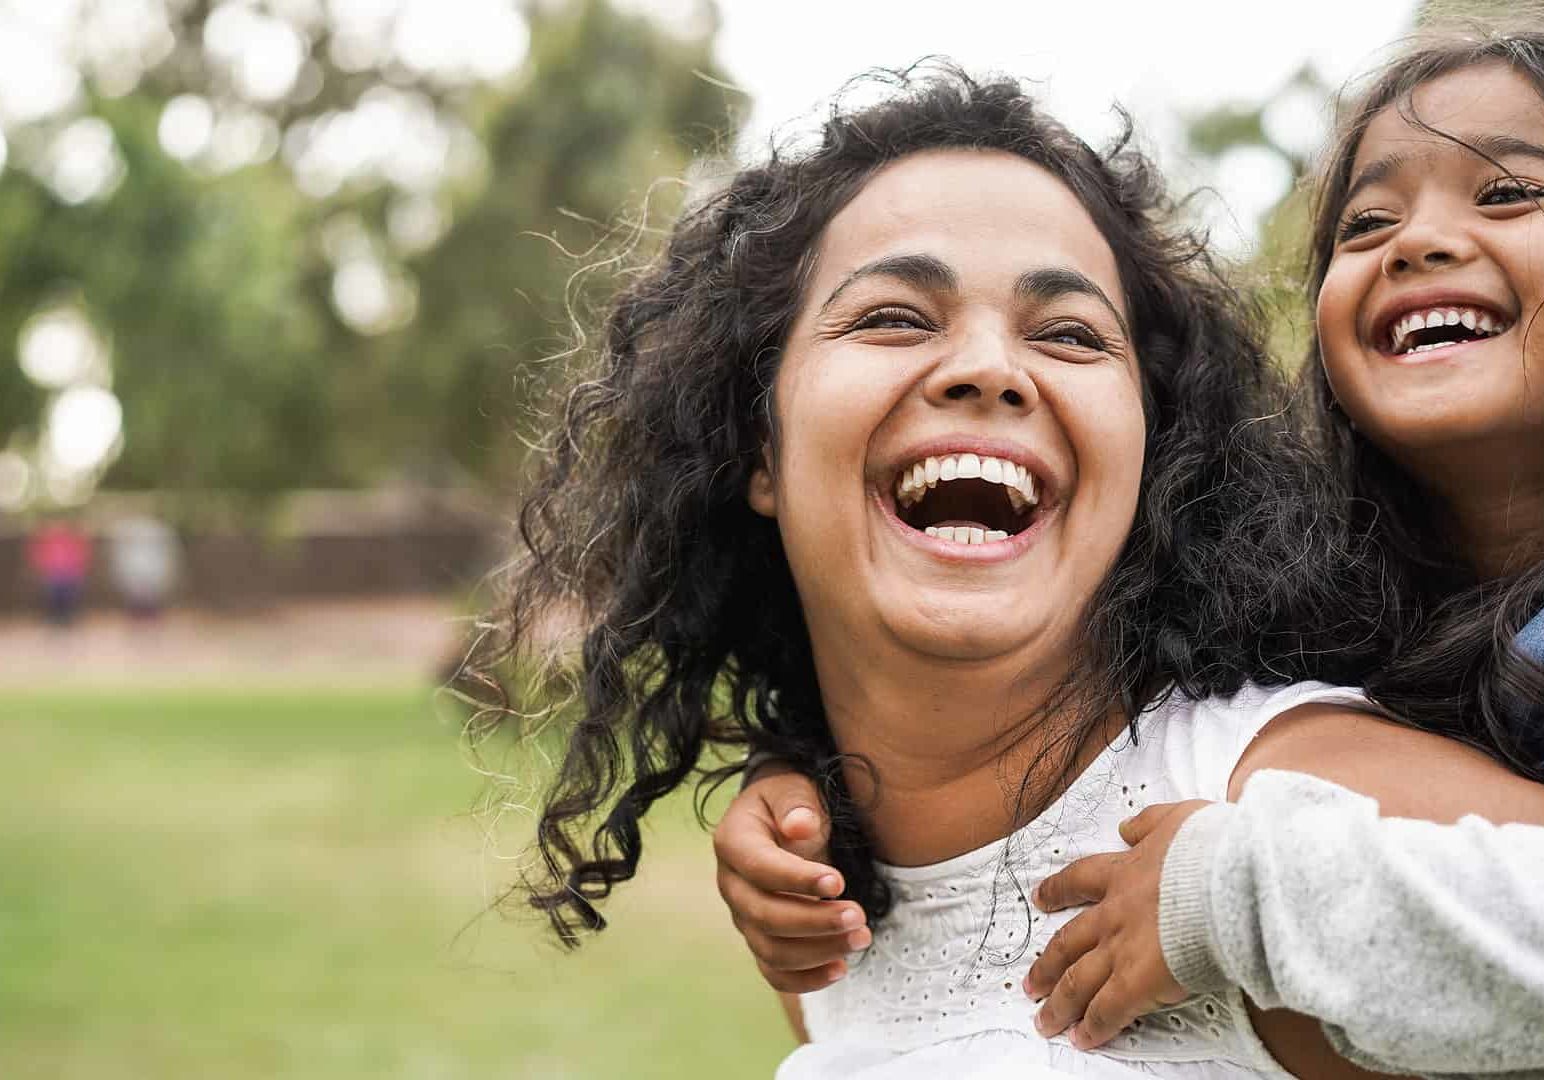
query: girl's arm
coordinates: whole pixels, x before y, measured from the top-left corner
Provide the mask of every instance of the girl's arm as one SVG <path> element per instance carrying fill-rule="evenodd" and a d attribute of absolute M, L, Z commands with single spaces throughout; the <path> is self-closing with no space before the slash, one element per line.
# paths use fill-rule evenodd
<path fill-rule="evenodd" d="M 1366 1076 L 1345 1058 L 1392 1071 L 1463 1075 L 1523 1069 L 1544 1077 L 1544 1037 L 1535 1032 L 1544 994 L 1544 830 L 1525 823 L 1544 821 L 1544 790 L 1458 743 L 1351 711 L 1315 705 L 1269 724 L 1237 768 L 1230 791 L 1237 806 L 1156 805 L 1121 827 L 1132 851 L 1088 857 L 1042 883 L 1035 899 L 1048 910 L 1094 902 L 1055 937 L 1026 980 L 1032 996 L 1050 995 L 1040 1015 L 1047 1034 L 1076 1022 L 1073 1039 L 1086 1047 L 1105 1041 L 1137 1014 L 1218 985 L 1217 964 L 1226 963 L 1223 982 L 1241 984 L 1256 1002 L 1298 1010 L 1254 1013 L 1262 1039 L 1298 1076 Z M 1062 975 L 1079 967 L 1115 973 L 1100 985 Z M 1318 774 L 1373 796 L 1371 800 L 1301 773 Z M 1450 822 L 1474 813 L 1456 825 L 1377 817 L 1382 813 Z"/>
<path fill-rule="evenodd" d="M 1349 790 L 1303 774 L 1261 770 L 1251 780 L 1237 803 L 1207 806 L 1184 823 L 1164 859 L 1159 920 L 1163 956 L 1179 983 L 1193 993 L 1239 984 L 1258 1005 L 1310 1014 L 1323 1023 L 1323 1034 L 1341 1056 L 1366 1068 L 1444 1076 L 1544 1070 L 1544 828 L 1467 817 L 1452 825 L 1378 816 L 1378 804 Z"/>
<path fill-rule="evenodd" d="M 1337 706 L 1310 705 L 1286 713 L 1269 723 L 1243 755 L 1233 775 L 1228 796 L 1235 801 L 1252 775 L 1271 768 L 1306 773 L 1341 785 L 1376 800 L 1380 815 L 1448 825 L 1472 814 L 1491 824 L 1544 825 L 1544 786 L 1518 776 L 1479 751 L 1442 736 L 1401 726 L 1373 715 Z M 1320 932 L 1334 931 L 1335 941 L 1290 943 L 1284 950 L 1307 960 L 1313 969 L 1296 973 L 1293 1007 L 1341 1029 L 1370 1015 L 1404 1015 L 1413 1030 L 1432 1020 L 1434 1007 L 1411 981 L 1424 972 L 1420 986 L 1461 979 L 1437 950 L 1408 953 L 1401 959 L 1383 955 L 1384 918 L 1400 918 L 1401 893 L 1422 879 L 1423 872 L 1409 861 L 1395 861 L 1370 880 L 1392 886 L 1374 891 L 1386 906 L 1377 913 L 1367 911 L 1375 895 L 1329 904 L 1336 883 L 1326 874 L 1314 899 L 1296 897 L 1296 903 L 1310 903 Z M 1329 1061 L 1323 1054 L 1337 1040 L 1320 1023 L 1308 1024 L 1291 1011 L 1254 1011 L 1256 1032 L 1279 1061 L 1296 1074 L 1329 1077 L 1365 1075 L 1343 1059 Z M 1538 1039 L 1536 1021 L 1514 1026 L 1494 1038 L 1474 1034 L 1456 1044 L 1445 1043 L 1446 1060 L 1495 1060 L 1496 1038 L 1527 1053 L 1527 1044 Z M 1353 989 L 1364 998 L 1337 1000 L 1333 992 L 1335 974 L 1359 967 L 1378 970 L 1378 979 L 1357 979 Z M 1491 1007 L 1491 975 L 1476 975 L 1471 1007 L 1482 1013 Z M 1506 918 L 1516 917 L 1517 901 L 1529 894 L 1514 884 Z M 1537 890 L 1520 915 L 1539 921 Z M 1505 929 L 1497 926 L 1486 939 L 1488 949 L 1497 950 Z M 1411 941 L 1442 932 L 1441 923 L 1430 923 Z M 1416 1044 L 1435 1051 L 1429 1036 Z M 1531 1066 L 1544 1070 L 1544 1060 L 1534 1059 Z M 1485 960 L 1484 950 L 1468 963 Z M 1312 997 L 1297 997 L 1313 986 Z"/>

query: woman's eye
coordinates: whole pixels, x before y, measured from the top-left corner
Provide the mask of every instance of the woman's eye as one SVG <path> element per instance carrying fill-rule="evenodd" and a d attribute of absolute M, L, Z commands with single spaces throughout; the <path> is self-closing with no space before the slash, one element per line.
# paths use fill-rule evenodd
<path fill-rule="evenodd" d="M 1344 243 L 1393 223 L 1391 218 L 1380 213 L 1364 210 L 1351 215 L 1342 222 L 1337 231 L 1337 242 Z"/>
<path fill-rule="evenodd" d="M 880 329 L 913 329 L 932 330 L 932 325 L 917 312 L 902 308 L 884 308 L 865 314 L 852 326 L 852 330 Z"/>
<path fill-rule="evenodd" d="M 1509 178 L 1496 181 L 1486 186 L 1480 193 L 1477 199 L 1478 204 L 1482 206 L 1510 205 L 1522 202 L 1539 203 L 1544 197 L 1544 186 L 1524 181 Z"/>
<path fill-rule="evenodd" d="M 1090 328 L 1077 324 L 1061 324 L 1048 329 L 1039 336 L 1038 340 L 1099 351 L 1103 351 L 1106 347 L 1103 339 Z"/>

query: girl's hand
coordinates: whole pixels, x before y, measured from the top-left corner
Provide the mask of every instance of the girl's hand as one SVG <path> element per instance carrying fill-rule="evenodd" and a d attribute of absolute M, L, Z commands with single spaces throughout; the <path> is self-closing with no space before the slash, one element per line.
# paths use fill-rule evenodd
<path fill-rule="evenodd" d="M 1180 825 L 1207 802 L 1194 800 L 1180 803 L 1153 805 L 1120 825 L 1121 837 L 1133 847 L 1129 852 L 1101 854 L 1078 860 L 1040 883 L 1033 897 L 1036 906 L 1049 913 L 1079 904 L 1093 904 L 1057 931 L 1028 973 L 1024 987 L 1034 1000 L 1046 998 L 1036 1018 L 1036 1029 L 1047 1038 L 1073 1026 L 1069 1038 L 1080 1050 L 1101 1046 L 1140 1015 L 1183 1001 L 1189 995 L 1173 977 L 1163 958 L 1158 930 L 1159 890 L 1164 858 Z"/>
<path fill-rule="evenodd" d="M 766 980 L 779 992 L 801 993 L 819 989 L 846 974 L 845 954 L 868 946 L 871 939 L 860 904 L 834 900 L 845 888 L 841 875 L 828 864 L 829 823 L 812 780 L 783 766 L 769 763 L 731 804 L 714 833 L 719 890 Z"/>

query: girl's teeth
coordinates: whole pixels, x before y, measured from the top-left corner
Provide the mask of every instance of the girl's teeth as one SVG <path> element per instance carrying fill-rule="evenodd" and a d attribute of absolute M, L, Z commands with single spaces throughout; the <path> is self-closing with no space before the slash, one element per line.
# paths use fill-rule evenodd
<path fill-rule="evenodd" d="M 959 465 L 958 458 L 954 456 L 948 456 L 941 461 L 939 477 L 941 481 L 953 481 L 959 476 Z"/>
<path fill-rule="evenodd" d="M 967 479 L 978 478 L 982 476 L 982 469 L 981 460 L 976 454 L 966 453 L 959 456 L 956 476 L 961 479 Z"/>
<path fill-rule="evenodd" d="M 927 457 L 924 464 L 925 474 L 925 481 L 928 487 L 932 487 L 936 485 L 940 478 L 940 463 L 938 458 L 934 457 Z"/>
<path fill-rule="evenodd" d="M 997 459 L 989 457 L 980 462 L 980 477 L 989 482 L 999 484 L 1003 482 L 1003 472 L 1002 463 Z"/>
<path fill-rule="evenodd" d="M 1390 328 L 1390 348 L 1395 354 L 1429 350 L 1430 345 L 1414 346 L 1410 345 L 1410 335 L 1424 329 L 1460 325 L 1485 335 L 1491 335 L 1501 332 L 1506 326 L 1505 319 L 1498 319 L 1483 311 L 1471 308 L 1454 308 L 1450 309 L 1432 309 L 1408 313 L 1397 320 Z"/>

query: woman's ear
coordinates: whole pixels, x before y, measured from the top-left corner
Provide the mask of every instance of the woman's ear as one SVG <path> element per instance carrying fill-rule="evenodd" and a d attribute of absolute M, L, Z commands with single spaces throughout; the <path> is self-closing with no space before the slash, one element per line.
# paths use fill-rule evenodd
<path fill-rule="evenodd" d="M 769 518 L 776 518 L 776 496 L 772 467 L 770 447 L 763 445 L 760 457 L 760 462 L 751 474 L 747 490 L 747 501 L 755 512 Z"/>

